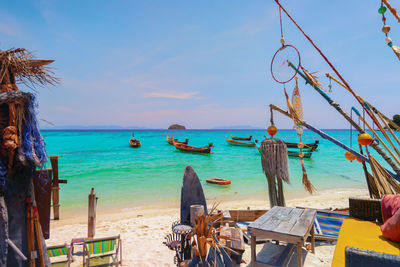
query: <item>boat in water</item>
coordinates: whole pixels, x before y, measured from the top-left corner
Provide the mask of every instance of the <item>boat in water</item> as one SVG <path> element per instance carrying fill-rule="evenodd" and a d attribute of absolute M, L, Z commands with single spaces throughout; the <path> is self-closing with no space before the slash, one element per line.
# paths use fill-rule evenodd
<path fill-rule="evenodd" d="M 129 140 L 129 143 L 131 147 L 133 147 L 137 148 L 141 146 L 141 142 L 138 140 L 134 138 L 133 138 Z"/>
<path fill-rule="evenodd" d="M 211 143 L 204 147 L 197 147 L 188 145 L 180 142 L 175 142 L 177 141 L 173 140 L 173 144 L 176 149 L 180 151 L 186 152 L 199 153 L 205 153 L 210 154 L 211 152 L 211 147 L 214 145 Z"/>
<path fill-rule="evenodd" d="M 318 148 L 319 142 L 317 139 L 314 143 L 312 143 L 304 144 L 304 148 L 302 149 L 308 149 L 314 151 Z M 298 143 L 285 142 L 288 148 L 298 148 Z"/>
<path fill-rule="evenodd" d="M 253 147 L 257 144 L 254 142 L 242 142 L 226 138 L 226 140 L 228 143 L 228 144 L 236 146 L 238 146 Z"/>
<path fill-rule="evenodd" d="M 300 158 L 300 152 L 298 152 L 288 151 L 288 156 L 291 157 L 296 157 Z M 307 152 L 305 153 L 303 152 L 304 155 L 303 158 L 311 158 L 312 154 L 312 152 Z"/>
<path fill-rule="evenodd" d="M 139 140 L 135 139 L 134 134 L 135 133 L 132 133 L 132 137 L 129 141 L 129 145 L 132 147 L 133 147 L 137 148 L 141 146 L 141 142 Z"/>
<path fill-rule="evenodd" d="M 170 136 L 166 135 L 166 142 L 167 140 L 168 144 L 173 145 L 173 141 L 174 141 L 179 143 L 188 144 L 189 139 L 187 137 L 183 142 L 173 138 L 173 136 L 169 137 Z"/>
<path fill-rule="evenodd" d="M 295 157 L 300 158 L 300 152 L 288 151 L 287 154 L 288 152 L 288 157 Z M 304 154 L 303 158 L 307 158 L 307 159 L 311 158 L 313 150 L 311 150 L 311 151 L 303 153 Z M 261 153 L 261 149 L 260 146 L 261 146 L 260 144 L 256 144 L 256 146 L 259 152 Z"/>
<path fill-rule="evenodd" d="M 252 136 L 246 137 L 242 137 L 232 136 L 229 132 L 229 134 L 232 139 L 232 140 L 236 140 L 249 141 L 252 139 Z"/>
<path fill-rule="evenodd" d="M 223 185 L 227 185 L 231 184 L 231 180 L 227 179 L 215 178 L 208 178 L 210 179 L 206 179 L 206 183 L 212 184 Z"/>

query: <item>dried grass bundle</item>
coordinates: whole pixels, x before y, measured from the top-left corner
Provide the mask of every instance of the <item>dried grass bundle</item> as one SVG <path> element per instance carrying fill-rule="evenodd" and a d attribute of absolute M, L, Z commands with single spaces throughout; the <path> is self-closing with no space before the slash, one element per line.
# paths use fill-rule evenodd
<path fill-rule="evenodd" d="M 0 51 L 0 82 L 9 75 L 9 70 L 13 74 L 16 82 L 19 82 L 33 89 L 38 86 L 56 85 L 59 81 L 54 75 L 50 67 L 45 66 L 53 62 L 53 60 L 49 60 L 33 59 L 34 55 L 30 52 L 23 48 L 18 48 L 16 49 L 11 49 L 4 51 Z M 11 83 L 14 81 L 10 80 L 8 81 Z"/>

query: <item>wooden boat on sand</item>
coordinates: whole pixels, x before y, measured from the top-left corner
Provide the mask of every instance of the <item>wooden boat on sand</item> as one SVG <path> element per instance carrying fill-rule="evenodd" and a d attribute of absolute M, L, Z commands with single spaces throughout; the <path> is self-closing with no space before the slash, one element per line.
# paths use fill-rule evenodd
<path fill-rule="evenodd" d="M 211 147 L 214 145 L 211 143 L 204 147 L 196 147 L 188 145 L 183 143 L 177 142 L 174 139 L 173 144 L 174 146 L 177 150 L 186 152 L 201 153 L 206 153 L 210 154 L 211 152 Z"/>
<path fill-rule="evenodd" d="M 166 135 L 166 139 L 168 143 L 168 144 L 173 145 L 173 141 L 175 141 L 179 143 L 188 144 L 189 139 L 186 138 L 185 141 L 181 142 L 183 141 L 178 141 L 178 140 L 173 138 L 173 136 L 169 137 L 170 136 Z"/>
<path fill-rule="evenodd" d="M 226 140 L 228 143 L 228 144 L 236 146 L 255 147 L 254 146 L 256 145 L 255 142 L 242 142 L 226 138 Z"/>
<path fill-rule="evenodd" d="M 206 179 L 206 183 L 212 184 L 223 185 L 227 185 L 231 184 L 231 180 L 227 179 L 215 178 L 208 178 L 210 179 Z"/>
<path fill-rule="evenodd" d="M 242 137 L 232 136 L 229 132 L 229 134 L 232 139 L 232 140 L 236 140 L 249 141 L 252 139 L 252 136 L 246 137 Z"/>
<path fill-rule="evenodd" d="M 137 148 L 141 146 L 141 142 L 138 140 L 134 138 L 133 138 L 129 140 L 129 143 L 131 147 L 133 147 Z"/>

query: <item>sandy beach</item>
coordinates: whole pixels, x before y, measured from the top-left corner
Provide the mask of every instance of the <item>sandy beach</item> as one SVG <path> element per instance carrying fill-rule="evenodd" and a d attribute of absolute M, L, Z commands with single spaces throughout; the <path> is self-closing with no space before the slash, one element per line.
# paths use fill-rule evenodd
<path fill-rule="evenodd" d="M 167 207 L 144 206 L 135 208 L 127 208 L 113 211 L 109 210 L 105 211 L 97 210 L 96 237 L 103 237 L 121 234 L 123 253 L 123 266 L 174 266 L 173 261 L 174 252 L 170 251 L 166 246 L 162 244 L 164 237 L 171 232 L 171 226 L 172 222 L 179 219 L 179 206 Z M 320 191 L 311 196 L 287 198 L 287 206 L 292 207 L 296 206 L 318 208 L 344 208 L 348 206 L 348 198 L 352 196 L 368 196 L 368 191 L 361 189 L 348 189 L 340 189 Z M 62 218 L 58 221 L 51 221 L 51 238 L 47 241 L 47 245 L 69 243 L 72 238 L 87 236 L 87 214 L 81 211 L 75 213 L 69 212 L 65 214 L 61 213 Z M 335 246 L 334 243 L 316 243 L 316 254 L 306 253 L 304 266 L 330 266 Z M 223 209 L 269 209 L 269 202 L 249 199 L 237 201 L 233 200 L 220 202 L 218 208 Z M 246 263 L 240 266 L 247 266 L 250 262 L 250 247 L 246 245 L 246 250 L 243 257 Z M 75 260 L 72 266 L 82 266 L 82 256 L 74 256 Z M 260 252 L 264 245 L 257 245 L 259 257 L 266 256 L 264 251 Z M 296 266 L 296 253 L 289 264 Z M 214 203 L 208 202 L 210 206 Z M 75 250 L 79 251 L 79 247 Z"/>

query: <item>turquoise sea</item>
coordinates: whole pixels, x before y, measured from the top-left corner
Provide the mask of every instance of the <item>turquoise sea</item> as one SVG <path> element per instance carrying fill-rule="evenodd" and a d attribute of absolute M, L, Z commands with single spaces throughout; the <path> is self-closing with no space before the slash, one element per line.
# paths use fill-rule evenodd
<path fill-rule="evenodd" d="M 232 135 L 243 136 L 253 135 L 257 140 L 262 140 L 266 130 L 174 130 L 135 130 L 135 135 L 142 143 L 141 148 L 131 148 L 128 144 L 132 131 L 42 131 L 47 147 L 48 155 L 59 155 L 59 165 L 60 179 L 68 179 L 68 184 L 61 185 L 60 199 L 63 209 L 82 208 L 87 207 L 87 196 L 93 186 L 99 198 L 99 205 L 119 208 L 158 204 L 173 205 L 179 202 L 184 167 L 192 164 L 202 183 L 207 199 L 212 200 L 251 198 L 263 200 L 267 198 L 267 182 L 261 167 L 261 158 L 257 148 L 229 146 L 225 139 L 230 131 Z M 305 159 L 305 165 L 309 178 L 318 190 L 338 188 L 366 188 L 362 167 L 357 161 L 349 162 L 344 157 L 344 150 L 310 131 L 304 131 L 303 142 L 309 143 L 319 140 L 320 144 L 312 159 Z M 196 146 L 204 146 L 211 142 L 215 143 L 211 154 L 195 154 L 179 152 L 166 142 L 165 134 L 172 135 L 179 140 L 189 138 L 189 144 Z M 283 186 L 287 194 L 305 193 L 301 181 L 303 176 L 298 158 L 290 158 L 289 163 L 291 184 Z M 348 145 L 350 144 L 349 130 L 327 130 L 326 132 Z M 287 141 L 298 142 L 298 136 L 294 130 L 280 130 L 276 137 Z M 228 186 L 209 185 L 204 182 L 208 178 L 224 178 L 231 179 L 232 183 Z M 354 134 L 353 139 L 353 148 L 359 148 Z"/>

